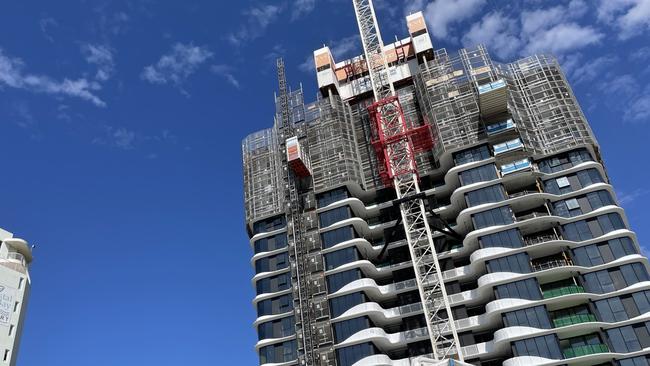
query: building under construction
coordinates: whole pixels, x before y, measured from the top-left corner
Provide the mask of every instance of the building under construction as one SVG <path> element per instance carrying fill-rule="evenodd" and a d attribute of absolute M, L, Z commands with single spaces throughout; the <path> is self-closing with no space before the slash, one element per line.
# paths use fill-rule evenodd
<path fill-rule="evenodd" d="M 313 52 L 319 89 L 317 101 L 305 104 L 303 89 L 288 90 L 283 61 L 278 59 L 279 88 L 274 126 L 246 137 L 242 142 L 246 223 L 253 254 L 257 341 L 255 348 L 262 365 L 507 365 L 650 365 L 650 282 L 648 259 L 641 255 L 636 238 L 608 180 L 597 142 L 557 61 L 552 56 L 536 55 L 507 64 L 495 63 L 483 46 L 451 53 L 434 48 L 422 13 L 406 16 L 409 37 L 384 45 L 370 0 L 353 0 L 364 52 L 348 60 L 336 61 L 327 46 Z"/>

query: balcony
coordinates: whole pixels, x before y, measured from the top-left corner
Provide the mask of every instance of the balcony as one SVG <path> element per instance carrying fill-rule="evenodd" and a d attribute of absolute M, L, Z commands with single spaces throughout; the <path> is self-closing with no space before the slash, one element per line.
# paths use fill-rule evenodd
<path fill-rule="evenodd" d="M 524 171 L 526 170 L 533 169 L 533 165 L 529 159 L 523 159 L 507 164 L 501 165 L 501 175 L 503 176 L 520 171 Z"/>
<path fill-rule="evenodd" d="M 533 261 L 532 266 L 532 270 L 535 272 L 561 267 L 573 265 L 571 261 L 565 258 L 558 258 L 556 259 L 547 260 L 541 261 Z"/>
<path fill-rule="evenodd" d="M 548 290 L 543 291 L 543 299 L 547 299 L 571 294 L 584 293 L 586 292 L 582 286 L 574 285 L 569 285 L 571 286 L 566 286 Z"/>
<path fill-rule="evenodd" d="M 561 237 L 555 233 L 550 233 L 546 234 L 542 234 L 525 236 L 523 238 L 524 246 L 528 246 L 535 245 L 540 243 L 558 240 L 561 240 Z"/>
<path fill-rule="evenodd" d="M 588 355 L 601 353 L 605 353 L 609 352 L 608 347 L 604 344 L 596 344 L 592 345 L 588 345 L 573 347 L 566 348 L 562 351 L 565 358 L 571 358 L 584 356 Z"/>
<path fill-rule="evenodd" d="M 532 194 L 540 193 L 540 191 L 539 190 L 527 189 L 526 190 L 522 190 L 517 192 L 509 193 L 508 192 L 508 196 L 510 199 L 514 198 L 521 197 Z"/>
<path fill-rule="evenodd" d="M 486 126 L 486 132 L 488 136 L 493 136 L 501 133 L 507 131 L 514 129 L 516 125 L 512 119 L 507 119 L 507 120 L 492 124 Z"/>
<path fill-rule="evenodd" d="M 477 86 L 479 97 L 479 102 L 481 115 L 485 117 L 505 112 L 507 111 L 507 87 L 504 80 L 499 80 L 486 84 Z"/>
<path fill-rule="evenodd" d="M 520 150 L 524 148 L 524 144 L 522 143 L 521 139 L 517 138 L 512 140 L 505 142 L 493 145 L 494 154 L 495 156 L 506 153 L 511 151 Z"/>
<path fill-rule="evenodd" d="M 530 212 L 521 214 L 515 214 L 516 221 L 523 221 L 539 217 L 550 216 L 550 214 L 546 211 L 532 211 L 534 212 Z"/>
<path fill-rule="evenodd" d="M 553 319 L 554 327 L 562 327 L 577 324 L 597 321 L 595 315 L 591 314 L 574 314 L 576 315 L 564 316 Z"/>

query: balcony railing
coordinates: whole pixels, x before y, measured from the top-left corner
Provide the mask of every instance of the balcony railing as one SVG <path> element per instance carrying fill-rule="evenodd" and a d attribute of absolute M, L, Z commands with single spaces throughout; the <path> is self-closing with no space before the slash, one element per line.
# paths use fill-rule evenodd
<path fill-rule="evenodd" d="M 548 216 L 550 216 L 551 215 L 547 212 L 534 212 L 519 216 L 517 215 L 515 215 L 517 221 L 521 221 L 528 220 L 534 218 Z"/>
<path fill-rule="evenodd" d="M 586 292 L 582 286 L 574 285 L 570 285 L 572 286 L 567 286 L 549 290 L 543 292 L 543 298 L 546 299 L 566 295 Z"/>
<path fill-rule="evenodd" d="M 522 142 L 519 138 L 513 140 L 498 144 L 497 144 L 493 146 L 494 154 L 497 155 L 524 147 L 523 143 Z"/>
<path fill-rule="evenodd" d="M 488 135 L 493 135 L 513 128 L 516 127 L 516 126 L 512 119 L 507 120 L 492 124 L 486 126 L 486 131 Z"/>
<path fill-rule="evenodd" d="M 516 161 L 512 163 L 501 165 L 501 175 L 504 176 L 511 173 L 528 169 L 534 169 L 533 165 L 529 159 L 521 159 L 523 160 Z"/>
<path fill-rule="evenodd" d="M 421 301 L 420 303 L 416 303 L 405 305 L 399 307 L 399 313 L 403 315 L 421 311 L 423 308 Z"/>
<path fill-rule="evenodd" d="M 550 241 L 559 240 L 560 240 L 560 237 L 556 234 L 547 234 L 545 235 L 541 235 L 525 237 L 523 239 L 525 247 L 526 246 L 534 245 L 537 244 Z"/>
<path fill-rule="evenodd" d="M 555 327 L 560 327 L 589 322 L 594 322 L 597 320 L 594 314 L 577 314 L 573 315 L 565 316 L 553 319 L 553 323 Z"/>
<path fill-rule="evenodd" d="M 478 90 L 479 94 L 483 94 L 506 86 L 506 84 L 504 80 L 501 79 L 487 84 L 481 85 L 478 86 Z"/>
<path fill-rule="evenodd" d="M 534 272 L 550 269 L 560 267 L 572 265 L 573 264 L 569 261 L 565 259 L 553 259 L 555 260 L 551 260 L 539 263 L 534 263 L 532 264 L 532 268 Z"/>
<path fill-rule="evenodd" d="M 604 344 L 597 344 L 593 345 L 587 345 L 567 348 L 563 350 L 563 354 L 565 358 L 571 358 L 601 353 L 605 353 L 609 352 L 608 347 Z"/>
<path fill-rule="evenodd" d="M 521 197 L 527 195 L 531 194 L 540 193 L 539 191 L 533 190 L 525 190 L 521 191 L 512 193 L 508 193 L 508 197 L 511 198 Z"/>

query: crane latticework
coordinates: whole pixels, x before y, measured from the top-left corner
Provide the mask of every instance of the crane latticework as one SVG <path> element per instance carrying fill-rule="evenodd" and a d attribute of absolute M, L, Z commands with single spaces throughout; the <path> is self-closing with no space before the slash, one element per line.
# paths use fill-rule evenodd
<path fill-rule="evenodd" d="M 372 0 L 353 0 L 356 15 L 376 102 L 369 109 L 377 140 L 379 159 L 385 167 L 382 175 L 391 179 L 395 189 L 408 245 L 424 310 L 428 330 L 432 345 L 434 358 L 438 360 L 453 357 L 463 359 L 444 284 L 426 213 L 425 205 L 420 192 L 419 181 L 415 159 L 416 147 L 412 136 L 421 136 L 427 130 L 415 128 L 407 124 L 393 85 L 389 78 L 389 71 L 373 6 Z"/>

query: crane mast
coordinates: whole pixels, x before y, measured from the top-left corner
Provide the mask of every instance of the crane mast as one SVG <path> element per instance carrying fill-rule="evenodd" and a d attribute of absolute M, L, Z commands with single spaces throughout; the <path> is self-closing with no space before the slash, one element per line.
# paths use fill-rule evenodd
<path fill-rule="evenodd" d="M 392 180 L 397 196 L 394 202 L 399 208 L 421 298 L 434 357 L 437 361 L 452 357 L 463 361 L 459 340 L 445 288 L 427 216 L 427 212 L 419 184 L 419 179 L 415 159 L 417 148 L 414 144 L 414 137 L 423 131 L 421 127 L 415 127 L 407 123 L 393 84 L 390 80 L 389 69 L 380 32 L 373 5 L 372 0 L 353 0 L 354 7 L 370 78 L 375 101 L 368 109 L 374 129 L 374 137 L 380 147 L 379 158 L 387 176 Z"/>

